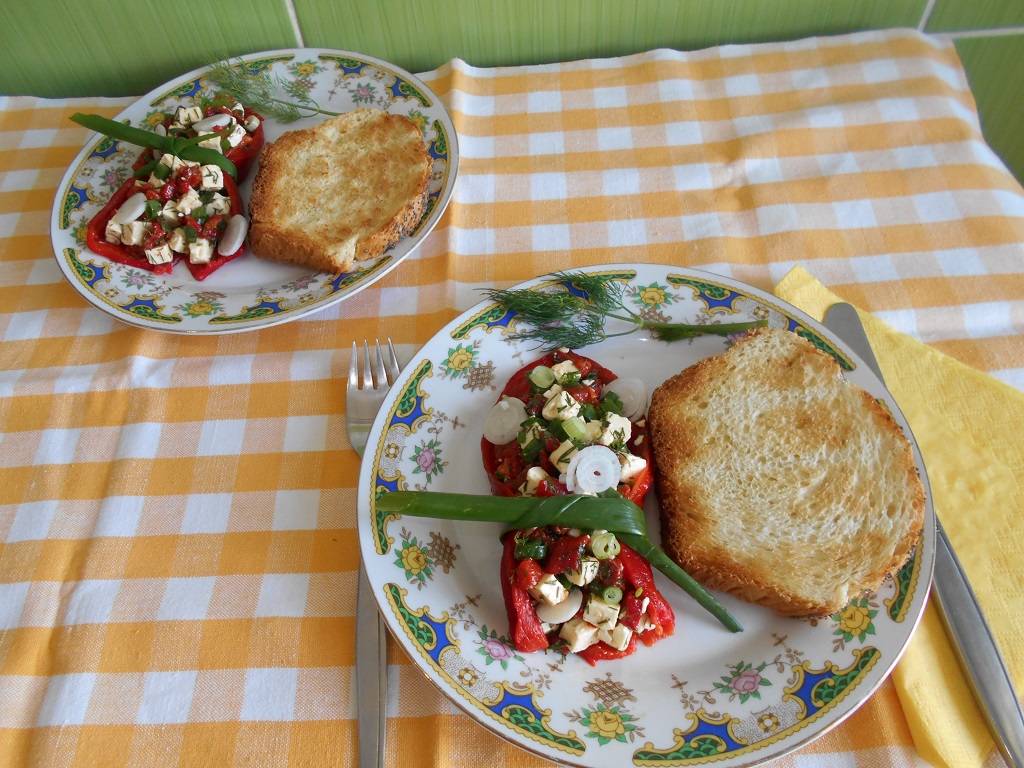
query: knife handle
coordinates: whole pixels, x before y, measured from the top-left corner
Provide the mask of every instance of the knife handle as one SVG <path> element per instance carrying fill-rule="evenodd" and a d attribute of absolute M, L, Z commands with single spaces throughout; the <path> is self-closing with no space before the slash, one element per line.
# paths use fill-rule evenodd
<path fill-rule="evenodd" d="M 358 715 L 358 744 L 360 768 L 383 768 L 386 750 L 387 660 L 386 649 L 387 630 L 375 603 L 363 564 L 360 562 L 357 592 L 356 667 Z"/>
<path fill-rule="evenodd" d="M 1024 714 L 996 642 L 965 573 L 939 521 L 933 587 L 940 615 L 954 640 L 953 647 L 967 675 L 978 704 L 1000 751 L 1011 768 L 1024 768 Z"/>

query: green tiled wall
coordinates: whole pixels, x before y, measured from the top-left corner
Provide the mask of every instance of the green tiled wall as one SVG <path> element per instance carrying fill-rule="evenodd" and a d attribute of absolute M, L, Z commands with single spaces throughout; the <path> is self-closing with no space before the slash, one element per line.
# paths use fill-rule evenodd
<path fill-rule="evenodd" d="M 625 54 L 661 47 L 689 50 L 732 42 L 771 41 L 878 28 L 913 27 L 954 39 L 975 93 L 986 138 L 1020 179 L 1024 179 L 1024 145 L 1017 137 L 1024 107 L 1024 0 L 857 0 L 490 0 L 471 0 L 457 4 L 421 0 L 289 0 L 178 0 L 173 3 L 137 0 L 38 0 L 28 3 L 0 1 L 0 95 L 30 94 L 47 97 L 141 94 L 182 73 L 232 54 L 303 45 L 351 50 L 388 60 L 415 72 L 433 69 L 456 56 L 478 66 L 526 64 Z"/>

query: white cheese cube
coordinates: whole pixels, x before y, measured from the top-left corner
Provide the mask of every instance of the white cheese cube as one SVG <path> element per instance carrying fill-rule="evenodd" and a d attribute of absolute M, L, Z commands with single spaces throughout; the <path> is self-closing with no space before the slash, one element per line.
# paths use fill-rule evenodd
<path fill-rule="evenodd" d="M 186 194 L 177 201 L 176 208 L 181 215 L 187 215 L 202 204 L 198 193 L 194 188 L 190 188 Z"/>
<path fill-rule="evenodd" d="M 196 242 L 188 244 L 189 261 L 194 264 L 205 264 L 209 263 L 213 255 L 212 244 L 207 239 L 199 238 Z"/>
<path fill-rule="evenodd" d="M 550 477 L 546 471 L 540 467 L 534 466 L 527 471 L 526 480 L 519 490 L 520 494 L 524 496 L 534 496 L 541 482 Z"/>
<path fill-rule="evenodd" d="M 226 214 L 230 213 L 231 207 L 231 202 L 229 198 L 215 192 L 212 199 L 207 205 L 207 209 L 210 215 L 221 214 Z"/>
<path fill-rule="evenodd" d="M 555 374 L 557 383 L 561 384 L 566 377 L 572 374 L 580 372 L 571 360 L 566 360 L 552 366 L 551 369 Z"/>
<path fill-rule="evenodd" d="M 617 650 L 622 651 L 628 646 L 633 633 L 628 627 L 620 624 L 610 630 L 602 629 L 598 631 L 598 639 Z"/>
<path fill-rule="evenodd" d="M 200 188 L 204 190 L 220 190 L 224 187 L 223 173 L 222 169 L 216 165 L 210 164 L 208 165 L 203 165 L 200 170 L 201 174 Z"/>
<path fill-rule="evenodd" d="M 173 258 L 171 250 L 167 244 L 163 244 L 156 248 L 152 249 L 146 249 L 145 252 L 146 257 L 150 264 L 159 264 L 171 262 Z"/>
<path fill-rule="evenodd" d="M 111 220 L 109 220 L 106 226 L 105 235 L 105 241 L 112 243 L 120 243 L 122 240 L 122 226 Z"/>
<path fill-rule="evenodd" d="M 610 604 L 592 594 L 584 610 L 583 617 L 586 621 L 601 629 L 605 629 L 610 630 L 614 628 L 618 620 L 619 610 L 619 606 Z"/>
<path fill-rule="evenodd" d="M 620 478 L 620 482 L 627 482 L 633 479 L 642 471 L 647 467 L 647 460 L 629 453 L 626 454 L 619 454 L 619 459 L 621 467 Z"/>
<path fill-rule="evenodd" d="M 188 250 L 188 242 L 183 228 L 174 228 L 171 234 L 168 244 L 173 251 L 180 253 L 186 253 Z"/>
<path fill-rule="evenodd" d="M 527 428 L 521 431 L 521 437 L 517 434 L 517 440 L 521 446 L 526 446 L 534 440 L 540 437 L 541 433 L 539 426 L 532 422 Z"/>
<path fill-rule="evenodd" d="M 163 154 L 160 158 L 160 163 L 174 171 L 183 166 L 184 164 L 180 158 L 171 154 Z"/>
<path fill-rule="evenodd" d="M 585 433 L 583 438 L 584 442 L 591 443 L 597 441 L 603 432 L 603 425 L 601 421 L 585 421 Z"/>
<path fill-rule="evenodd" d="M 228 142 L 231 147 L 237 147 L 247 135 L 247 134 L 244 128 L 236 122 L 233 122 L 231 130 L 226 136 Z"/>
<path fill-rule="evenodd" d="M 185 107 L 179 106 L 175 112 L 174 121 L 183 126 L 187 127 L 203 118 L 202 109 L 198 106 Z"/>
<path fill-rule="evenodd" d="M 566 440 L 559 445 L 550 455 L 551 462 L 558 468 L 560 472 L 566 472 L 573 456 L 577 451 L 575 444 L 570 440 Z"/>
<path fill-rule="evenodd" d="M 199 142 L 198 146 L 214 150 L 219 152 L 223 152 L 220 135 L 215 133 L 203 133 L 202 135 L 211 137 Z"/>
<path fill-rule="evenodd" d="M 145 239 L 148 228 L 145 222 L 139 221 L 133 221 L 123 225 L 121 241 L 124 245 L 142 245 Z"/>
<path fill-rule="evenodd" d="M 577 653 L 597 643 L 598 639 L 598 628 L 589 624 L 578 617 L 574 617 L 562 625 L 559 635 L 569 646 L 568 650 L 572 653 Z"/>
<path fill-rule="evenodd" d="M 605 445 L 610 445 L 627 442 L 631 436 L 632 423 L 627 418 L 614 414 L 608 414 L 605 419 L 604 424 L 604 430 L 600 438 L 599 442 Z"/>
<path fill-rule="evenodd" d="M 544 418 L 549 420 L 560 419 L 562 420 L 579 415 L 581 404 L 567 392 L 558 387 L 558 391 L 547 400 L 541 414 Z M 555 390 L 554 386 L 549 392 Z"/>
<path fill-rule="evenodd" d="M 176 227 L 179 222 L 179 213 L 174 201 L 168 200 L 161 209 L 161 218 L 166 228 L 171 228 Z"/>
<path fill-rule="evenodd" d="M 566 571 L 566 577 L 572 583 L 578 586 L 584 586 L 592 581 L 596 578 L 599 567 L 599 561 L 595 558 L 585 557 L 581 559 L 580 568 Z"/>
<path fill-rule="evenodd" d="M 159 189 L 166 185 L 166 181 L 160 178 L 155 174 L 151 173 L 148 179 L 147 178 L 147 183 L 154 189 Z"/>
<path fill-rule="evenodd" d="M 557 579 L 553 574 L 544 574 L 536 584 L 528 589 L 528 593 L 535 599 L 550 605 L 556 605 L 564 601 L 568 596 L 568 591 Z"/>

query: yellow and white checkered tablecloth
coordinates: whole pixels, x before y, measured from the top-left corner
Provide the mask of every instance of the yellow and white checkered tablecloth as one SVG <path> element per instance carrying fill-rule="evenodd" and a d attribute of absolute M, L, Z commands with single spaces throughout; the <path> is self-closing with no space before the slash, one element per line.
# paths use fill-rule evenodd
<path fill-rule="evenodd" d="M 911 31 L 884 31 L 788 43 L 732 46 L 691 53 L 660 50 L 630 57 L 518 68 L 476 69 L 458 60 L 422 77 L 451 110 L 460 138 L 461 174 L 448 211 L 418 252 L 377 283 L 346 301 L 285 325 L 234 335 L 191 338 L 131 328 L 88 305 L 62 277 L 51 249 L 48 220 L 57 185 L 88 134 L 67 119 L 76 110 L 114 115 L 131 100 L 0 97 L 0 766 L 354 765 L 356 760 L 354 672 L 355 588 L 358 558 L 354 505 L 359 462 L 346 440 L 343 385 L 353 339 L 392 337 L 403 360 L 480 296 L 478 288 L 509 285 L 550 271 L 606 262 L 655 262 L 704 268 L 770 290 L 796 266 L 893 328 L 974 369 L 1014 408 L 1024 387 L 1024 192 L 983 141 L 968 84 L 951 45 Z M 533 766 L 542 762 L 480 729 L 444 699 L 394 647 L 390 648 L 389 766 Z M 782 766 L 911 766 L 950 758 L 912 729 L 908 699 L 889 681 L 849 720 L 778 764 Z M 1011 672 L 1022 672 L 1020 623 L 1011 626 Z M 985 599 L 993 582 L 975 584 Z"/>

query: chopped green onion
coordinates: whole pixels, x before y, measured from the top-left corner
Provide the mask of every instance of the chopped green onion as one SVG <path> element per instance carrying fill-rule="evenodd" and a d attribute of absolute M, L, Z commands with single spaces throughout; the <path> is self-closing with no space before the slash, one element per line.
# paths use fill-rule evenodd
<path fill-rule="evenodd" d="M 188 243 L 193 243 L 197 242 L 198 236 L 198 232 L 194 227 L 190 226 L 183 226 L 183 233 L 185 238 Z"/>
<path fill-rule="evenodd" d="M 579 385 L 581 381 L 581 376 L 579 371 L 570 371 L 570 372 L 563 374 L 559 379 L 558 383 L 564 388 Z"/>
<path fill-rule="evenodd" d="M 162 210 L 162 205 L 160 201 L 155 199 L 151 199 L 146 201 L 144 214 L 146 218 L 151 220 L 157 218 Z"/>
<path fill-rule="evenodd" d="M 546 390 L 552 386 L 556 380 L 556 376 L 553 370 L 547 366 L 540 365 L 532 369 L 527 375 L 531 382 L 541 390 Z"/>
<path fill-rule="evenodd" d="M 564 426 L 564 422 L 556 419 L 547 424 L 547 429 L 550 434 L 561 442 L 563 442 L 569 438 Z"/>
<path fill-rule="evenodd" d="M 606 603 L 611 604 L 618 604 L 622 600 L 623 594 L 621 588 L 611 585 L 604 588 L 600 595 L 601 599 Z"/>
<path fill-rule="evenodd" d="M 607 391 L 600 399 L 601 406 L 606 413 L 613 413 L 618 415 L 622 415 L 623 404 L 618 395 L 612 391 Z"/>
<path fill-rule="evenodd" d="M 521 451 L 522 459 L 528 463 L 534 463 L 538 457 L 544 446 L 544 442 L 537 437 L 522 447 Z"/>
<path fill-rule="evenodd" d="M 610 560 L 617 556 L 621 550 L 621 546 L 613 533 L 605 531 L 594 536 L 590 542 L 590 548 L 595 557 L 601 560 Z"/>
<path fill-rule="evenodd" d="M 632 502 L 620 496 L 599 497 L 576 495 L 545 497 L 504 497 L 417 491 L 383 492 L 376 500 L 377 512 L 450 520 L 507 523 L 507 531 L 544 525 L 560 525 L 585 529 L 603 529 L 615 534 L 616 538 L 629 546 L 693 598 L 732 632 L 742 631 L 741 625 L 712 595 L 649 540 L 643 510 Z"/>
<path fill-rule="evenodd" d="M 515 559 L 519 560 L 528 559 L 541 560 L 547 555 L 547 545 L 543 540 L 537 539 L 520 539 L 516 541 L 514 553 Z"/>
<path fill-rule="evenodd" d="M 172 171 L 171 167 L 156 160 L 156 165 L 152 172 L 155 177 L 161 180 L 166 180 L 171 175 Z"/>
<path fill-rule="evenodd" d="M 582 440 L 585 436 L 587 431 L 585 423 L 577 417 L 570 417 L 561 421 L 561 423 L 567 437 L 572 440 Z"/>

